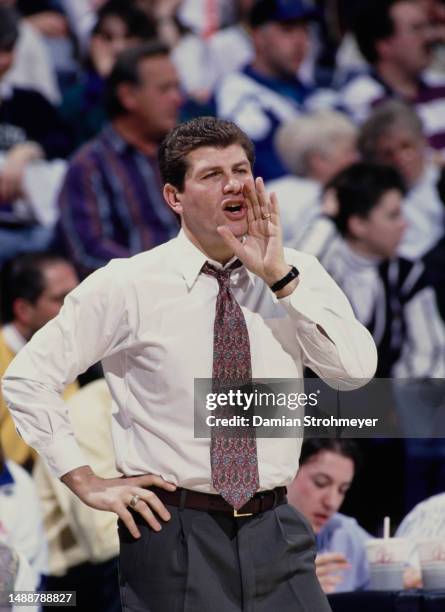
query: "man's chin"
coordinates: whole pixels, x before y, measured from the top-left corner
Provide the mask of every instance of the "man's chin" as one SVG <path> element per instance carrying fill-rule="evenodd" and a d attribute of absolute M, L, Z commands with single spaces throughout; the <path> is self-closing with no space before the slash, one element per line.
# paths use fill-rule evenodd
<path fill-rule="evenodd" d="M 240 238 L 246 234 L 248 230 L 247 223 L 244 219 L 236 222 L 230 222 L 226 224 L 236 238 Z"/>

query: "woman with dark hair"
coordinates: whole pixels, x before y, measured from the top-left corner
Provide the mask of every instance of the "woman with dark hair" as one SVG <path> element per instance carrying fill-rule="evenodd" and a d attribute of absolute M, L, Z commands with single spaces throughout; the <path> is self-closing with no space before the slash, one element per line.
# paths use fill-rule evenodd
<path fill-rule="evenodd" d="M 300 466 L 296 477 L 288 489 L 288 501 L 300 511 L 309 521 L 315 533 L 317 549 L 316 570 L 321 586 L 326 593 L 355 590 L 365 588 L 369 579 L 366 552 L 364 543 L 371 536 L 359 526 L 355 519 L 338 512 L 360 464 L 359 450 L 354 441 L 343 439 L 306 439 L 303 444 L 300 459 Z"/>

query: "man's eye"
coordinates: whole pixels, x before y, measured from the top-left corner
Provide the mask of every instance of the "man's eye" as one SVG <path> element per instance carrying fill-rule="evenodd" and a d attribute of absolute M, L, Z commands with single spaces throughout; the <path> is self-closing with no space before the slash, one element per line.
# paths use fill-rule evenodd
<path fill-rule="evenodd" d="M 212 177 L 217 175 L 217 172 L 212 172 L 207 174 L 203 177 L 204 179 Z"/>
<path fill-rule="evenodd" d="M 241 168 L 236 170 L 237 173 L 246 174 L 247 172 L 248 171 L 244 168 Z"/>

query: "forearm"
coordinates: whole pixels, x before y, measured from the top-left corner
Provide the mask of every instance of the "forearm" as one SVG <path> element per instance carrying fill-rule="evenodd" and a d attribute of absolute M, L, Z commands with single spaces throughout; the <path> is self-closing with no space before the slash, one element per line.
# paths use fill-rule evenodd
<path fill-rule="evenodd" d="M 24 362 L 19 354 L 16 359 L 7 370 L 2 382 L 3 394 L 20 436 L 43 457 L 53 474 L 58 477 L 74 468 L 85 464 L 84 456 L 79 447 L 75 438 L 66 406 L 58 391 L 50 384 L 45 384 L 34 379 L 28 379 L 20 372 L 27 371 L 26 367 L 22 370 Z"/>

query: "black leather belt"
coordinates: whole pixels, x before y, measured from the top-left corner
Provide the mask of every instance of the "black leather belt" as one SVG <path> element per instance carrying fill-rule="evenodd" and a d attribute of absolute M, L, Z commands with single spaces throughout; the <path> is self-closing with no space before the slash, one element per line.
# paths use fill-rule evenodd
<path fill-rule="evenodd" d="M 148 488 L 155 493 L 161 501 L 165 504 L 183 508 L 188 508 L 210 512 L 223 512 L 231 514 L 235 517 L 249 516 L 258 514 L 264 512 L 284 503 L 287 501 L 286 495 L 287 491 L 286 487 L 278 487 L 272 490 L 264 491 L 256 493 L 246 504 L 237 511 L 226 501 L 220 495 L 203 493 L 181 488 L 178 488 L 172 492 L 154 486 Z"/>

